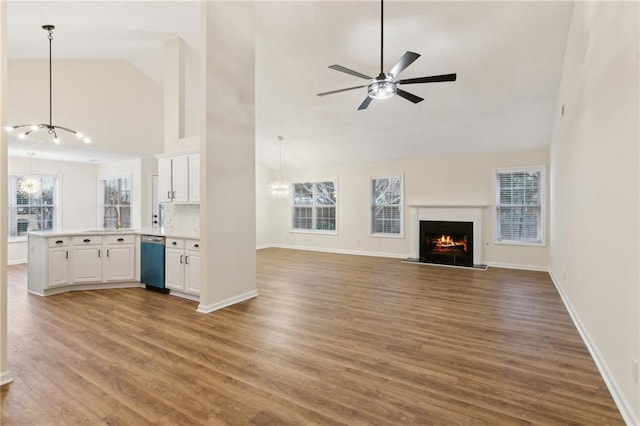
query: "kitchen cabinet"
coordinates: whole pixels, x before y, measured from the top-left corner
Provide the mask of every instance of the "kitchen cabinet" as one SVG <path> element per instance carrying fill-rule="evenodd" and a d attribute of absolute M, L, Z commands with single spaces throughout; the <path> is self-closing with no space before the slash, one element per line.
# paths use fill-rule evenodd
<path fill-rule="evenodd" d="M 160 202 L 185 203 L 189 202 L 189 157 L 186 155 L 163 158 L 158 159 L 158 197 Z"/>
<path fill-rule="evenodd" d="M 165 255 L 165 287 L 174 290 L 184 291 L 184 249 L 166 248 Z"/>
<path fill-rule="evenodd" d="M 66 239 L 54 238 L 49 240 L 48 245 L 49 245 L 47 259 L 47 279 L 46 288 L 50 288 L 69 284 L 69 253 L 68 240 Z"/>
<path fill-rule="evenodd" d="M 188 156 L 188 160 L 189 180 L 188 184 L 189 200 L 191 202 L 200 202 L 200 154 L 192 154 Z"/>
<path fill-rule="evenodd" d="M 199 202 L 200 198 L 200 155 L 196 153 L 186 154 L 158 158 L 158 198 L 160 203 L 188 203 Z"/>
<path fill-rule="evenodd" d="M 71 283 L 85 283 L 98 282 L 102 281 L 102 237 L 98 236 L 79 236 L 71 238 Z"/>
<path fill-rule="evenodd" d="M 87 232 L 50 237 L 43 233 L 29 234 L 28 247 L 29 252 L 28 265 L 28 292 L 44 296 L 72 290 L 85 289 L 136 287 L 141 286 L 136 281 L 136 249 L 138 238 L 135 234 L 99 234 Z"/>
<path fill-rule="evenodd" d="M 135 237 L 132 235 L 113 235 L 104 238 L 103 251 L 105 255 L 103 258 L 103 281 L 107 282 L 114 281 L 127 281 L 135 279 Z"/>
<path fill-rule="evenodd" d="M 193 248 L 185 250 L 185 267 L 184 271 L 185 291 L 192 294 L 200 294 L 200 260 L 199 243 L 191 240 L 186 245 Z M 194 248 L 193 246 L 198 246 Z"/>
<path fill-rule="evenodd" d="M 179 295 L 183 293 L 191 295 L 199 295 L 200 291 L 200 264 L 199 241 L 170 238 L 166 240 L 165 261 L 165 286 Z"/>

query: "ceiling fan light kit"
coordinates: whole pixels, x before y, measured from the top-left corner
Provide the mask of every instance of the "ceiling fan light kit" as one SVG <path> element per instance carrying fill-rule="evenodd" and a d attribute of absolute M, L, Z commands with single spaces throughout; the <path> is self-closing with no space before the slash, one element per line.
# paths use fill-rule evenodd
<path fill-rule="evenodd" d="M 342 89 L 327 92 L 319 93 L 318 96 L 323 96 L 357 89 L 367 87 L 367 96 L 357 110 L 363 110 L 367 108 L 373 99 L 382 100 L 390 98 L 397 94 L 399 96 L 414 103 L 418 103 L 425 99 L 398 88 L 400 85 L 439 82 L 456 81 L 456 73 L 440 75 L 416 78 L 398 80 L 397 76 L 416 60 L 421 56 L 418 53 L 407 51 L 393 67 L 389 73 L 384 73 L 383 69 L 384 37 L 384 11 L 383 0 L 381 0 L 380 65 L 380 74 L 374 78 L 367 75 L 336 64 L 328 68 L 370 81 L 368 84 Z"/>
<path fill-rule="evenodd" d="M 53 136 L 53 142 L 58 145 L 61 141 L 58 135 L 58 131 L 60 130 L 74 134 L 79 139 L 86 143 L 91 143 L 91 139 L 85 136 L 81 133 L 66 127 L 53 125 L 52 120 L 52 45 L 54 25 L 43 25 L 42 29 L 48 32 L 49 48 L 49 123 L 25 124 L 9 126 L 4 129 L 8 132 L 11 132 L 15 130 L 27 128 L 25 132 L 18 135 L 18 139 L 24 139 L 35 131 L 42 129 L 46 129 L 49 135 Z"/>

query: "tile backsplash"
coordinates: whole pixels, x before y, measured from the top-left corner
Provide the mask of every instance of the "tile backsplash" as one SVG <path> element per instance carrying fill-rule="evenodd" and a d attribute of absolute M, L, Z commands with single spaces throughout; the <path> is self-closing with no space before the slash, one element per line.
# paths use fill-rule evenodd
<path fill-rule="evenodd" d="M 200 204 L 163 204 L 163 224 L 165 232 L 175 232 L 189 234 L 199 234 L 200 228 Z"/>

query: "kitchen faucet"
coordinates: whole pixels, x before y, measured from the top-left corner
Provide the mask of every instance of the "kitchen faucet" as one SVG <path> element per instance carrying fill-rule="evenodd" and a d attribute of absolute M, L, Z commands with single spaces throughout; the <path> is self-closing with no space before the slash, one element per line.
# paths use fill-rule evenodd
<path fill-rule="evenodd" d="M 120 229 L 122 226 L 120 219 L 119 211 L 117 207 L 112 205 L 105 207 L 104 215 L 103 228 L 107 229 L 107 216 L 109 209 L 114 209 L 116 213 L 116 229 Z"/>

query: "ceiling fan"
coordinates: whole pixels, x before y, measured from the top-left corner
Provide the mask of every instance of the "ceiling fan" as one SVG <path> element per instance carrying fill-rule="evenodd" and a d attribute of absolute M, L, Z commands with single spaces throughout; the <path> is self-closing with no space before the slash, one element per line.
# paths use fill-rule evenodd
<path fill-rule="evenodd" d="M 380 65 L 380 74 L 374 78 L 369 76 L 337 64 L 329 66 L 330 69 L 346 73 L 370 81 L 366 84 L 327 92 L 320 93 L 316 96 L 323 96 L 366 87 L 368 91 L 367 96 L 357 110 L 363 110 L 367 108 L 373 99 L 386 99 L 397 95 L 414 103 L 418 103 L 425 100 L 418 96 L 414 95 L 399 88 L 400 85 L 410 84 L 425 83 L 456 81 L 456 73 L 398 80 L 398 75 L 416 60 L 420 57 L 420 54 L 409 51 L 406 52 L 392 68 L 389 73 L 385 74 L 383 70 L 383 33 L 384 15 L 383 0 L 381 0 Z"/>

